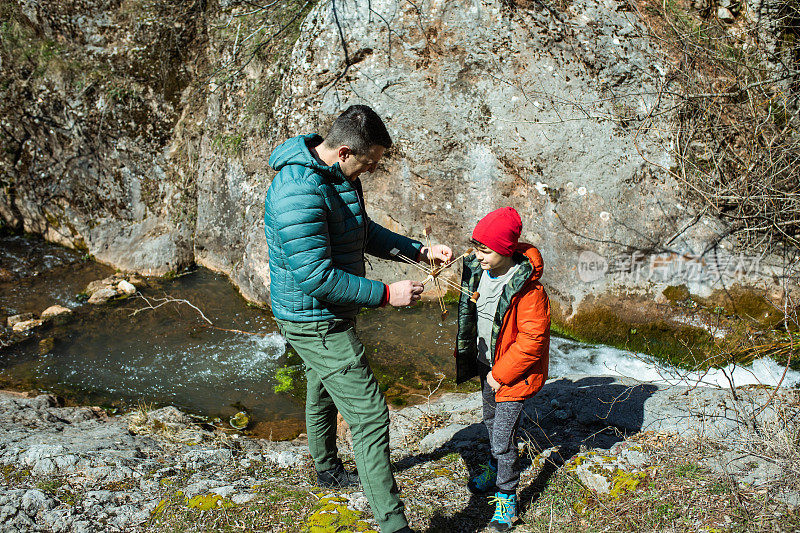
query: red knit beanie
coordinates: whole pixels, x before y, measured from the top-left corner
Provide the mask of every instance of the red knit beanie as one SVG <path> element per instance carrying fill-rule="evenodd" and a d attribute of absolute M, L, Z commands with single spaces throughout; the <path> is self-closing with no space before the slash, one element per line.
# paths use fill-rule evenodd
<path fill-rule="evenodd" d="M 489 213 L 478 222 L 472 234 L 472 238 L 501 255 L 506 256 L 512 255 L 517 246 L 522 228 L 521 217 L 513 207 L 503 207 Z"/>

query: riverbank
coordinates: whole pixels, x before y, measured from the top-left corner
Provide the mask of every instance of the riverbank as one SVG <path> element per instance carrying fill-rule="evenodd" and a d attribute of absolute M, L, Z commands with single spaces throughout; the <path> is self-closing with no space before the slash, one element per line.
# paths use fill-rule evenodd
<path fill-rule="evenodd" d="M 797 426 L 800 403 L 796 390 L 780 391 L 770 403 L 771 389 L 757 387 L 737 389 L 737 398 L 720 389 L 657 386 L 614 377 L 573 376 L 550 381 L 539 395 L 526 404 L 521 445 L 523 473 L 520 489 L 524 507 L 519 531 L 574 531 L 591 529 L 696 531 L 701 530 L 793 531 L 800 527 Z M 365 498 L 359 490 L 333 491 L 317 488 L 304 438 L 287 441 L 257 439 L 199 423 L 174 407 L 110 416 L 96 407 L 61 407 L 54 396 L 0 392 L 0 531 L 200 531 L 246 528 L 264 531 L 368 531 L 375 527 Z M 434 401 L 392 412 L 391 439 L 393 460 L 412 526 L 429 531 L 484 531 L 492 512 L 484 499 L 469 495 L 464 482 L 485 458 L 485 432 L 480 424 L 480 403 L 477 394 L 446 394 Z M 345 430 L 341 432 L 340 447 L 352 467 Z"/>

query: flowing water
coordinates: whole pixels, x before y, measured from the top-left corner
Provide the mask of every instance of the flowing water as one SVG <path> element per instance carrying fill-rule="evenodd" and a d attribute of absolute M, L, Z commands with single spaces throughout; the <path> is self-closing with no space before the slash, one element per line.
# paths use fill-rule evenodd
<path fill-rule="evenodd" d="M 172 280 L 148 279 L 139 296 L 101 306 L 89 305 L 79 295 L 89 282 L 113 274 L 112 269 L 84 259 L 80 254 L 32 239 L 9 237 L 0 239 L 0 267 L 15 278 L 0 282 L 0 320 L 19 312 L 37 313 L 55 303 L 72 308 L 76 315 L 70 323 L 38 329 L 28 340 L 0 351 L 0 387 L 54 392 L 76 403 L 91 403 L 126 409 L 142 404 L 155 406 L 172 404 L 195 414 L 224 421 L 241 409 L 251 413 L 254 433 L 275 438 L 290 438 L 303 430 L 302 374 L 298 360 L 282 339 L 269 312 L 247 304 L 224 276 L 201 269 Z M 423 303 L 410 308 L 370 310 L 359 315 L 357 327 L 381 386 L 391 404 L 399 406 L 424 400 L 432 390 L 475 390 L 475 383 L 454 387 L 453 341 L 456 329 L 454 305 L 445 321 L 441 319 L 437 304 Z M 609 347 L 589 345 L 554 337 L 551 346 L 551 377 L 573 374 L 616 374 L 649 381 L 678 382 L 694 377 L 656 364 L 645 356 Z M 752 383 L 776 384 L 783 369 L 771 360 L 758 360 L 751 367 L 712 371 L 702 377 L 706 384 L 728 385 L 726 375 L 733 375 L 737 385 Z M 784 383 L 790 386 L 800 386 L 800 373 L 791 370 Z M 212 328 L 201 318 L 199 310 L 214 324 Z"/>

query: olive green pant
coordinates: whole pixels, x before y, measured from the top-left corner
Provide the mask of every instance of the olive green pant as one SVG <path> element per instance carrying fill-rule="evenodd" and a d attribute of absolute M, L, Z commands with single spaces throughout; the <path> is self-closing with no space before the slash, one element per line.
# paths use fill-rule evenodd
<path fill-rule="evenodd" d="M 307 379 L 306 420 L 309 449 L 318 472 L 334 468 L 338 461 L 338 452 L 336 444 L 337 411 L 341 413 L 351 430 L 355 460 L 364 493 L 370 503 L 374 516 L 384 533 L 392 533 L 408 525 L 391 468 L 389 450 L 389 417 L 387 405 L 365 355 L 364 347 L 358 338 L 353 320 L 336 320 L 325 322 L 294 322 L 276 319 L 281 333 L 303 360 Z"/>

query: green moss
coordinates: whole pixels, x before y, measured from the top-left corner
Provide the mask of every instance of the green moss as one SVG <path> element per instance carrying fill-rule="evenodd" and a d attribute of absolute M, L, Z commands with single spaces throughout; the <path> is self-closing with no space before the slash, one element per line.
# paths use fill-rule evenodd
<path fill-rule="evenodd" d="M 690 293 L 687 286 L 684 284 L 677 286 L 670 286 L 664 289 L 662 293 L 670 302 L 683 301 L 690 297 Z"/>
<path fill-rule="evenodd" d="M 442 299 L 446 305 L 458 305 L 460 298 L 460 294 L 454 291 L 449 290 L 443 295 Z"/>
<path fill-rule="evenodd" d="M 235 134 L 216 134 L 212 141 L 212 147 L 218 152 L 230 156 L 236 156 L 241 155 L 245 147 L 245 141 L 243 136 L 240 132 Z"/>
<path fill-rule="evenodd" d="M 725 291 L 715 291 L 707 300 L 707 306 L 712 307 L 721 307 L 726 315 L 752 320 L 765 327 L 774 327 L 783 321 L 783 312 L 767 299 L 763 293 L 749 290 L 738 286 Z"/>
<path fill-rule="evenodd" d="M 276 369 L 274 377 L 277 383 L 274 385 L 273 390 L 276 393 L 291 392 L 296 388 L 298 379 L 304 374 L 298 365 L 287 365 Z"/>
<path fill-rule="evenodd" d="M 398 407 L 403 407 L 407 405 L 408 405 L 408 401 L 405 398 L 401 397 L 392 397 L 394 398 L 390 398 L 390 402 L 393 406 Z"/>
<path fill-rule="evenodd" d="M 692 463 L 684 463 L 676 465 L 674 472 L 676 476 L 680 477 L 684 477 L 692 479 L 699 479 L 702 470 L 700 466 L 696 464 Z"/>
<path fill-rule="evenodd" d="M 588 309 L 582 308 L 568 321 L 559 321 L 555 316 L 551 328 L 556 333 L 581 342 L 606 344 L 621 349 L 645 353 L 680 366 L 692 366 L 705 359 L 704 355 L 713 347 L 713 336 L 705 329 L 689 326 L 683 326 L 656 320 L 643 323 L 635 323 L 626 321 L 611 308 L 603 306 L 596 306 Z"/>
<path fill-rule="evenodd" d="M 27 469 L 18 469 L 11 465 L 3 465 L 2 469 L 1 471 L 6 482 L 10 484 L 17 484 L 21 483 L 31 476 L 31 472 Z"/>
<path fill-rule="evenodd" d="M 286 359 L 283 365 L 276 369 L 274 376 L 276 383 L 273 387 L 274 393 L 288 393 L 293 397 L 301 401 L 305 400 L 307 382 L 301 359 L 292 349 L 288 349 Z"/>
<path fill-rule="evenodd" d="M 452 463 L 458 461 L 460 458 L 460 454 L 458 453 L 453 452 L 448 454 L 441 459 L 442 462 L 446 464 Z"/>
<path fill-rule="evenodd" d="M 58 479 L 50 478 L 52 479 L 46 479 L 38 482 L 36 487 L 43 492 L 54 494 L 64 483 L 64 480 Z"/>

